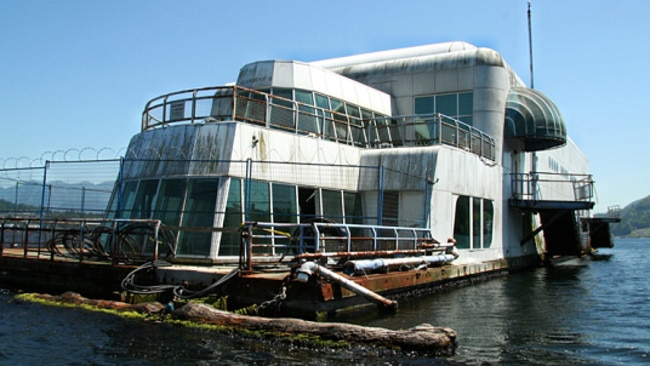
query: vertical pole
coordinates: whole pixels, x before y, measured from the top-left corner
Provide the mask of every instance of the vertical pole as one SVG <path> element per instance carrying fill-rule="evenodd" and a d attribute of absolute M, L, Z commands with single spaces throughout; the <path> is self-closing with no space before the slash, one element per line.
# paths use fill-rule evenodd
<path fill-rule="evenodd" d="M 380 164 L 378 173 L 379 177 L 378 178 L 378 193 L 377 214 L 378 216 L 377 221 L 377 225 L 382 225 L 383 217 L 383 211 L 384 189 L 384 166 Z"/>
<path fill-rule="evenodd" d="M 81 213 L 82 217 L 85 217 L 85 208 L 86 190 L 85 185 L 83 188 L 82 186 L 81 204 Z"/>
<path fill-rule="evenodd" d="M 245 189 L 244 195 L 245 193 L 245 221 L 250 221 L 251 204 L 252 176 L 252 159 L 248 158 L 246 161 L 246 174 L 244 190 Z"/>
<path fill-rule="evenodd" d="M 119 167 L 117 181 L 118 179 L 117 186 L 117 200 L 116 211 L 114 214 L 115 219 L 121 219 L 122 203 L 122 196 L 124 187 L 123 182 L 123 172 L 125 161 L 124 157 L 120 157 L 120 163 Z"/>
<path fill-rule="evenodd" d="M 42 236 L 41 238 L 42 230 L 44 229 L 44 225 L 43 221 L 44 219 L 45 193 L 47 178 L 47 171 L 51 162 L 46 161 L 43 171 L 43 177 L 41 197 L 41 205 L 39 217 L 39 224 L 38 247 L 38 252 L 40 256 Z M 50 196 L 51 198 L 51 191 Z"/>
<path fill-rule="evenodd" d="M 534 89 L 533 56 L 532 30 L 531 11 L 531 3 L 532 2 L 528 1 L 528 8 L 527 12 L 528 26 L 529 49 L 530 76 L 531 89 Z"/>
<path fill-rule="evenodd" d="M 17 180 L 16 185 L 15 191 L 14 206 L 14 217 L 18 217 L 17 213 L 18 197 L 19 183 Z"/>

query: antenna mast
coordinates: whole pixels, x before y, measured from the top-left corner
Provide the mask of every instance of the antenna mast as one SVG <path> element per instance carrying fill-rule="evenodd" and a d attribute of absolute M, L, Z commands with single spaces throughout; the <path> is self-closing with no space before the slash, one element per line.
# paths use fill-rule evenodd
<path fill-rule="evenodd" d="M 528 8 L 527 12 L 528 26 L 529 49 L 529 53 L 530 73 L 530 85 L 531 89 L 534 89 L 533 57 L 532 38 L 531 14 L 531 3 L 532 2 L 528 1 Z"/>

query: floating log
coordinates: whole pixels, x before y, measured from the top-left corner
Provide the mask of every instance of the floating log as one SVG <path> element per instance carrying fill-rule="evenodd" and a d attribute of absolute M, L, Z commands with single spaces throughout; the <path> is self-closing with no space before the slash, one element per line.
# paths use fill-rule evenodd
<path fill-rule="evenodd" d="M 219 326 L 235 330 L 256 331 L 268 333 L 281 337 L 295 337 L 306 336 L 325 341 L 345 342 L 351 345 L 383 347 L 443 356 L 453 355 L 456 347 L 456 332 L 449 328 L 437 327 L 427 324 L 423 324 L 404 330 L 392 330 L 376 327 L 368 327 L 344 323 L 323 323 L 291 318 L 268 318 L 256 316 L 240 315 L 225 311 L 219 310 L 207 304 L 193 303 L 188 303 L 174 310 L 171 314 L 172 319 L 182 320 Z M 157 302 L 150 302 L 133 304 L 117 301 L 88 299 L 74 292 L 67 292 L 58 296 L 44 294 L 25 294 L 16 296 L 20 300 L 40 299 L 48 302 L 72 304 L 78 306 L 87 305 L 103 309 L 110 309 L 118 311 L 135 311 L 139 313 L 153 315 L 162 314 L 167 310 L 164 305 Z"/>
<path fill-rule="evenodd" d="M 220 310 L 205 304 L 189 303 L 174 311 L 172 316 L 177 319 L 187 320 L 228 327 L 257 331 L 263 331 L 284 334 L 296 335 L 300 334 L 317 337 L 324 340 L 343 341 L 358 345 L 368 345 L 400 349 L 406 351 L 414 351 L 440 355 L 450 355 L 454 353 L 456 345 L 456 332 L 449 328 L 437 327 L 427 324 L 422 324 L 415 327 L 403 330 L 392 330 L 376 327 L 368 327 L 344 323 L 323 323 L 291 318 L 270 318 L 240 315 Z"/>

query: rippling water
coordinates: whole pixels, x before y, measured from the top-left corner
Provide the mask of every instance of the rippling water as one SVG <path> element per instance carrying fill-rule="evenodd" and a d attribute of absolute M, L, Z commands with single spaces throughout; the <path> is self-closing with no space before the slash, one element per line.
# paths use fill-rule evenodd
<path fill-rule="evenodd" d="M 627 239 L 618 241 L 615 249 L 601 250 L 597 258 L 577 260 L 554 268 L 542 268 L 420 298 L 400 301 L 400 309 L 395 315 L 379 316 L 372 308 L 342 316 L 335 320 L 394 329 L 406 328 L 422 323 L 451 327 L 458 332 L 458 348 L 455 356 L 444 358 L 431 358 L 361 349 L 329 351 L 304 349 L 284 343 L 274 343 L 158 324 L 120 319 L 109 315 L 23 303 L 10 302 L 11 294 L 0 295 L 0 364 L 41 364 L 45 361 L 52 365 L 155 365 L 164 364 L 187 365 L 270 365 L 312 364 L 317 365 L 383 364 L 419 365 L 428 364 L 451 365 L 504 364 L 561 365 L 615 365 L 650 363 L 650 289 L 648 283 L 650 239 Z"/>

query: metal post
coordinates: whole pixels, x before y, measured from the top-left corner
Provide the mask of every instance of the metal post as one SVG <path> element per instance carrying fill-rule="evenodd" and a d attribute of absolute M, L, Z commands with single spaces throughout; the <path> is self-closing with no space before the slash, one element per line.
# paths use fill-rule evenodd
<path fill-rule="evenodd" d="M 82 187 L 81 208 L 81 213 L 82 217 L 85 217 L 85 202 L 86 188 L 84 187 Z"/>
<path fill-rule="evenodd" d="M 246 170 L 245 187 L 244 185 L 245 193 L 244 191 L 245 199 L 245 221 L 250 221 L 251 204 L 252 184 L 252 159 L 248 158 L 246 161 Z"/>
<path fill-rule="evenodd" d="M 383 205 L 384 183 L 384 166 L 380 165 L 378 173 L 379 177 L 378 188 L 378 196 L 377 213 L 378 211 L 377 225 L 382 225 L 383 217 Z"/>
<path fill-rule="evenodd" d="M 117 198 L 117 202 L 115 216 L 116 219 L 120 219 L 122 208 L 122 197 L 124 185 L 123 182 L 123 172 L 125 161 L 124 157 L 120 157 L 120 163 L 117 180 L 118 180 L 117 185 L 117 192 L 116 190 Z"/>
<path fill-rule="evenodd" d="M 43 224 L 44 217 L 45 195 L 45 191 L 47 179 L 47 171 L 51 162 L 46 161 L 43 171 L 43 180 L 41 196 L 41 205 L 39 217 L 40 219 L 39 225 L 38 246 L 38 252 L 40 257 L 40 252 L 41 248 Z M 49 196 L 51 197 L 51 191 Z"/>
<path fill-rule="evenodd" d="M 533 63 L 533 59 L 532 36 L 532 32 L 531 9 L 531 3 L 532 2 L 528 1 L 528 8 L 527 13 L 528 25 L 529 47 L 529 53 L 530 71 L 530 75 L 531 89 L 534 89 Z"/>

